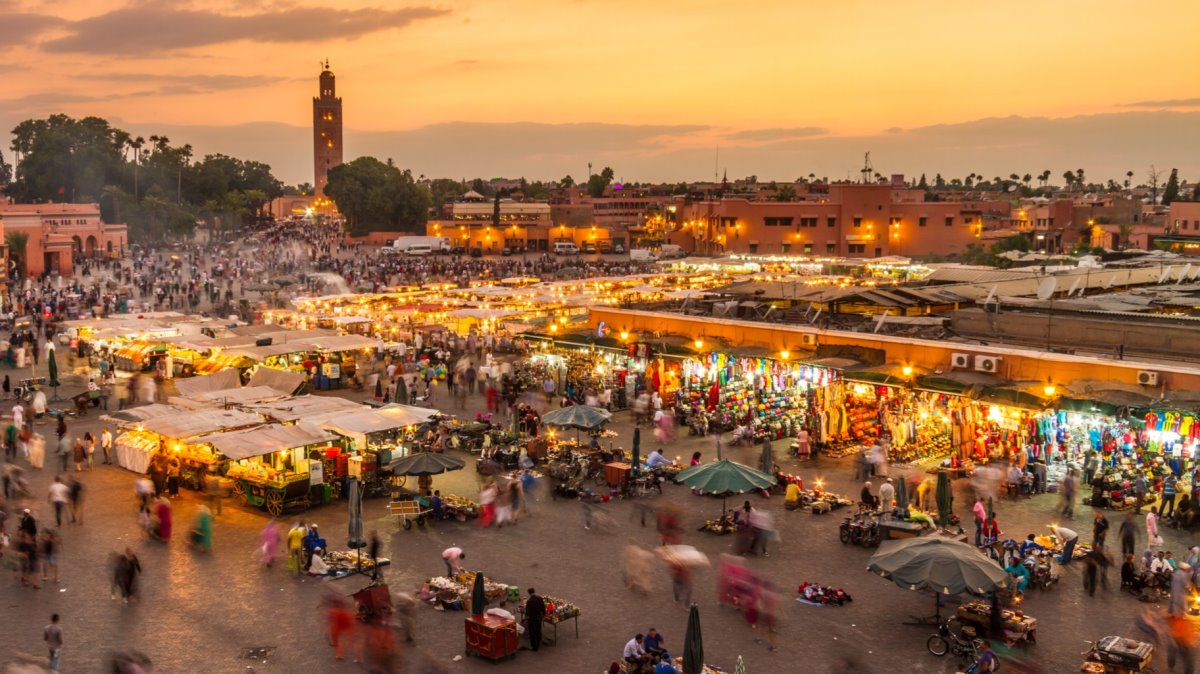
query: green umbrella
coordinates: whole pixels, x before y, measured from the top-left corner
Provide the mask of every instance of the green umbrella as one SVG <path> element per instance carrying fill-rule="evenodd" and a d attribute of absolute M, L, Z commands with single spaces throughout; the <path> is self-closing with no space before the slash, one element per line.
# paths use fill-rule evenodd
<path fill-rule="evenodd" d="M 895 497 L 897 506 L 902 512 L 906 510 L 908 506 L 907 479 L 902 476 L 896 483 Z"/>
<path fill-rule="evenodd" d="M 482 572 L 478 571 L 475 575 L 475 578 L 472 590 L 472 614 L 476 616 L 482 616 L 486 609 L 486 598 L 484 590 L 484 577 Z"/>
<path fill-rule="evenodd" d="M 683 674 L 702 674 L 704 663 L 703 647 L 698 607 L 694 603 L 690 609 L 683 647 Z"/>
<path fill-rule="evenodd" d="M 725 459 L 718 461 L 689 467 L 680 472 L 674 480 L 678 483 L 683 484 L 701 493 L 722 495 L 722 514 L 725 510 L 725 499 L 728 495 L 743 493 L 753 490 L 769 488 L 778 482 L 775 477 L 741 464 Z"/>
<path fill-rule="evenodd" d="M 61 384 L 58 378 L 58 369 L 55 352 L 56 352 L 55 348 L 48 351 L 48 385 L 55 388 L 59 387 Z"/>
<path fill-rule="evenodd" d="M 940 594 L 957 594 L 968 592 L 983 594 L 1003 586 L 1007 580 L 1007 575 L 997 562 L 980 553 L 971 545 L 945 537 L 930 536 L 883 542 L 878 550 L 869 560 L 868 570 L 891 580 L 900 587 L 911 590 L 931 589 Z"/>
<path fill-rule="evenodd" d="M 949 481 L 948 475 L 944 469 L 938 471 L 935 496 L 938 512 L 938 522 L 940 526 L 944 527 L 949 524 L 952 508 L 953 498 Z"/>
<path fill-rule="evenodd" d="M 734 670 L 734 674 L 746 674 L 746 671 L 742 655 L 739 655 Z"/>

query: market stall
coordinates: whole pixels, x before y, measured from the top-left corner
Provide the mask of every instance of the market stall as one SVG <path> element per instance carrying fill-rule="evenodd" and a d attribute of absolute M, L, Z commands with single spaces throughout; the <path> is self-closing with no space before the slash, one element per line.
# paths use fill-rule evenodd
<path fill-rule="evenodd" d="M 428 579 L 422 586 L 418 594 L 419 599 L 444 610 L 471 610 L 471 595 L 476 573 L 468 571 L 463 571 L 452 577 L 440 576 Z M 503 583 L 499 583 L 485 577 L 483 581 L 485 598 L 488 603 L 503 600 L 508 596 L 510 585 Z"/>
<path fill-rule="evenodd" d="M 543 618 L 543 623 L 552 627 L 550 643 L 556 646 L 558 642 L 557 633 L 557 625 L 569 621 L 573 622 L 575 636 L 577 640 L 579 636 L 578 622 L 581 611 L 579 607 L 572 603 L 550 595 L 544 595 L 542 598 L 545 604 L 545 614 Z M 527 599 L 523 599 L 517 608 L 517 614 L 523 622 L 525 618 L 525 608 Z"/>
<path fill-rule="evenodd" d="M 326 454 L 340 451 L 335 446 L 336 436 L 312 424 L 300 422 L 293 425 L 272 425 L 212 435 L 191 440 L 187 444 L 207 446 L 215 453 L 229 461 L 225 476 L 234 481 L 233 494 L 243 505 L 265 507 L 272 516 L 279 516 L 285 508 L 296 505 L 306 506 L 312 503 L 328 503 L 332 496 L 332 489 L 327 485 L 322 463 Z"/>
<path fill-rule="evenodd" d="M 361 479 L 369 493 L 387 494 L 391 491 L 385 467 L 396 459 L 408 456 L 417 438 L 417 430 L 438 416 L 438 410 L 393 404 L 378 408 L 364 408 L 352 413 L 332 415 L 319 423 L 321 427 L 347 439 L 347 448 L 353 456 L 348 467 L 350 475 Z"/>
<path fill-rule="evenodd" d="M 199 488 L 205 474 L 219 471 L 220 459 L 208 450 L 185 443 L 190 439 L 234 429 L 253 427 L 263 423 L 262 416 L 237 410 L 215 410 L 180 411 L 174 406 L 151 406 L 164 413 L 135 421 L 114 439 L 114 447 L 119 465 L 136 472 L 146 473 L 155 453 L 172 453 L 181 460 L 181 483 L 191 488 Z"/>

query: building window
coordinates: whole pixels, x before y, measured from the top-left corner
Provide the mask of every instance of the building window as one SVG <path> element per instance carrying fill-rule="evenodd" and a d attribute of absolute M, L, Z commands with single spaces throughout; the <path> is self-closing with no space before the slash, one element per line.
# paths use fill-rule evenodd
<path fill-rule="evenodd" d="M 816 216 L 811 218 L 800 218 L 799 225 L 802 228 L 817 228 L 817 220 Z"/>
<path fill-rule="evenodd" d="M 813 251 L 813 243 L 805 243 L 802 251 L 806 254 L 811 254 Z"/>
<path fill-rule="evenodd" d="M 970 225 L 974 223 L 974 218 L 970 216 L 966 216 L 964 219 L 964 222 L 966 225 Z"/>
<path fill-rule="evenodd" d="M 862 223 L 862 218 L 860 217 L 854 217 L 853 220 L 853 224 L 852 222 L 854 228 L 860 228 Z"/>
<path fill-rule="evenodd" d="M 902 221 L 902 217 L 889 217 L 889 224 L 893 226 L 900 225 Z"/>
<path fill-rule="evenodd" d="M 783 243 L 781 246 L 782 253 L 787 254 L 790 252 L 790 248 L 791 244 L 787 243 Z"/>
<path fill-rule="evenodd" d="M 827 227 L 832 228 L 836 226 L 836 218 L 834 217 L 827 217 L 826 224 L 827 222 Z"/>
<path fill-rule="evenodd" d="M 928 218 L 923 216 L 919 218 L 919 222 L 918 223 L 919 227 L 926 227 Z"/>
<path fill-rule="evenodd" d="M 879 258 L 877 257 L 882 257 L 882 248 L 878 247 L 877 246 L 874 250 L 874 257 Z"/>
<path fill-rule="evenodd" d="M 749 244 L 749 252 L 752 254 L 757 254 L 758 252 L 758 244 L 756 243 L 753 243 Z"/>
<path fill-rule="evenodd" d="M 865 244 L 855 244 L 851 243 L 853 244 L 848 244 L 848 254 L 865 254 Z"/>
<path fill-rule="evenodd" d="M 947 216 L 945 219 L 945 226 L 949 227 L 954 225 L 954 217 L 952 216 Z"/>
<path fill-rule="evenodd" d="M 837 253 L 837 243 L 826 243 L 826 253 L 831 255 Z"/>
<path fill-rule="evenodd" d="M 764 217 L 764 225 L 770 227 L 791 227 L 793 223 L 793 217 Z"/>

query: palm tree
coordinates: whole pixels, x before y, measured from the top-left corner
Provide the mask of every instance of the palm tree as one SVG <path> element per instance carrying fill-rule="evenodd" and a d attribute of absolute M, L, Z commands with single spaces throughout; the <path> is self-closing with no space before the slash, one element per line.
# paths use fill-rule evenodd
<path fill-rule="evenodd" d="M 128 145 L 133 152 L 134 162 L 134 197 L 135 201 L 140 201 L 139 196 L 138 178 L 141 153 L 141 149 L 146 141 L 143 137 L 140 136 L 128 141 Z"/>
<path fill-rule="evenodd" d="M 181 193 L 182 177 L 182 172 L 185 166 L 189 165 L 190 158 L 193 156 L 193 149 L 190 144 L 186 144 L 177 150 L 177 157 L 178 161 L 177 168 L 177 203 L 182 203 Z"/>
<path fill-rule="evenodd" d="M 1132 180 L 1134 173 L 1131 169 L 1130 171 L 1127 171 L 1126 176 L 1125 186 L 1127 190 L 1131 189 L 1132 184 Z"/>
<path fill-rule="evenodd" d="M 776 191 L 775 200 L 778 201 L 783 202 L 792 201 L 796 196 L 796 189 L 791 185 L 784 185 Z"/>
<path fill-rule="evenodd" d="M 121 223 L 120 210 L 120 201 L 127 195 L 119 186 L 111 185 L 107 185 L 102 189 L 101 198 L 109 197 L 114 213 L 113 212 L 115 223 Z"/>
<path fill-rule="evenodd" d="M 1077 182 L 1081 191 L 1085 191 L 1085 176 L 1083 168 L 1078 168 L 1075 173 Z"/>
<path fill-rule="evenodd" d="M 1051 176 L 1051 172 L 1049 169 L 1045 169 L 1039 176 L 1039 180 L 1043 188 L 1048 187 L 1048 182 Z"/>
<path fill-rule="evenodd" d="M 1026 173 L 1021 179 L 1027 189 L 1031 189 L 1031 183 L 1033 179 L 1033 175 Z"/>
<path fill-rule="evenodd" d="M 10 259 L 15 259 L 16 268 L 20 276 L 24 277 L 26 268 L 26 249 L 28 244 L 29 236 L 27 232 L 18 230 L 13 230 L 5 233 L 5 243 L 9 250 L 9 255 Z"/>
<path fill-rule="evenodd" d="M 1076 174 L 1069 170 L 1062 174 L 1066 184 L 1065 186 L 1071 191 L 1073 191 L 1073 187 L 1076 180 Z"/>

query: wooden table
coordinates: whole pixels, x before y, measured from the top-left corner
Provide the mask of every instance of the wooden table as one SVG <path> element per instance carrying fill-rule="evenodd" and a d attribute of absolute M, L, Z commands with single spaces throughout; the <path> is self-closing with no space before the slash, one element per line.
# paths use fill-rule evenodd
<path fill-rule="evenodd" d="M 543 625 L 552 625 L 552 638 L 549 645 L 557 645 L 557 625 L 562 622 L 573 621 L 574 623 L 575 639 L 579 638 L 578 619 L 581 612 L 576 612 L 570 616 L 562 617 L 556 612 L 555 614 L 547 614 L 543 620 Z M 525 603 L 523 600 L 518 607 L 518 614 L 523 620 L 526 618 L 525 611 Z"/>
<path fill-rule="evenodd" d="M 468 616 L 465 620 L 465 641 L 467 654 L 476 655 L 496 661 L 516 654 L 518 647 L 518 635 L 515 620 L 507 619 L 488 614 Z"/>

